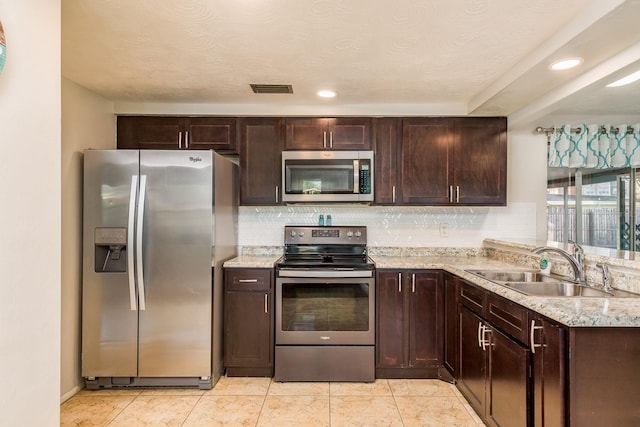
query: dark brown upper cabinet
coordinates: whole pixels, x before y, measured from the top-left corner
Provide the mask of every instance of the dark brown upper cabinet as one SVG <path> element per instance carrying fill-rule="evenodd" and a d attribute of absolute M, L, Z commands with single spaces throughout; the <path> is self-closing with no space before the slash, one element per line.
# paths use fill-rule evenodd
<path fill-rule="evenodd" d="M 238 119 L 221 117 L 165 117 L 143 116 L 119 116 L 117 120 L 117 148 L 125 149 L 211 149 L 224 154 L 238 154 Z"/>
<path fill-rule="evenodd" d="M 393 205 L 506 205 L 507 142 L 506 137 L 506 118 L 501 117 L 479 118 L 427 118 L 388 119 L 375 119 L 374 137 L 376 156 L 375 204 Z"/>
<path fill-rule="evenodd" d="M 371 144 L 371 118 L 354 118 L 286 118 L 286 135 L 285 150 L 371 150 Z"/>
<path fill-rule="evenodd" d="M 455 204 L 468 205 L 495 205 L 502 206 L 506 205 L 507 161 L 507 120 L 503 117 L 478 118 L 453 118 L 454 128 L 453 146 L 451 161 L 452 184 L 454 193 L 452 199 Z"/>
<path fill-rule="evenodd" d="M 240 205 L 276 205 L 280 203 L 281 197 L 280 183 L 281 179 L 281 155 L 284 133 L 282 127 L 282 120 L 275 118 L 246 118 L 241 120 L 240 131 Z"/>

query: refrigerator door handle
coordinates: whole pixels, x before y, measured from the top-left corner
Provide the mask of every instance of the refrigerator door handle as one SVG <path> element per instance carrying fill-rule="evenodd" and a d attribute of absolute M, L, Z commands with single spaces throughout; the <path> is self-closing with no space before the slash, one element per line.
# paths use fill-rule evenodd
<path fill-rule="evenodd" d="M 143 248 L 143 231 L 145 206 L 146 186 L 146 175 L 140 175 L 140 190 L 138 198 L 138 206 L 136 232 L 136 269 L 138 286 L 140 311 L 146 310 L 145 286 L 144 282 L 143 259 L 142 246 Z"/>
<path fill-rule="evenodd" d="M 130 307 L 132 311 L 137 311 L 136 296 L 135 278 L 134 257 L 134 238 L 135 216 L 136 198 L 138 183 L 138 175 L 132 175 L 131 182 L 128 217 L 127 238 L 127 267 L 130 298 Z"/>

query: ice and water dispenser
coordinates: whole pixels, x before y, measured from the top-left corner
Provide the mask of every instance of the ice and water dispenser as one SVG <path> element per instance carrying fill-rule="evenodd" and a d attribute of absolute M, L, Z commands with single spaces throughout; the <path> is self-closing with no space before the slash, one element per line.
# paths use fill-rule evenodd
<path fill-rule="evenodd" d="M 126 272 L 127 261 L 127 247 L 126 243 L 127 233 L 127 228 L 100 227 L 95 229 L 94 239 L 95 253 L 95 264 L 94 268 L 95 272 Z"/>

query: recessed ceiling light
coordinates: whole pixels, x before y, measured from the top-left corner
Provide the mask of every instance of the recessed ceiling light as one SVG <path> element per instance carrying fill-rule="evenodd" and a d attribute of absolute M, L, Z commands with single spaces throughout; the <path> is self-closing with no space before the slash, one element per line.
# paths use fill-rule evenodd
<path fill-rule="evenodd" d="M 317 94 L 318 96 L 326 98 L 332 98 L 336 96 L 336 92 L 331 90 L 321 90 L 317 92 Z"/>
<path fill-rule="evenodd" d="M 551 70 L 557 71 L 571 69 L 583 63 L 583 59 L 578 57 L 571 58 L 566 58 L 553 62 L 549 67 L 550 71 Z"/>
<path fill-rule="evenodd" d="M 640 79 L 640 71 L 637 71 L 627 76 L 612 83 L 607 85 L 607 87 L 615 87 L 627 85 L 632 83 Z"/>

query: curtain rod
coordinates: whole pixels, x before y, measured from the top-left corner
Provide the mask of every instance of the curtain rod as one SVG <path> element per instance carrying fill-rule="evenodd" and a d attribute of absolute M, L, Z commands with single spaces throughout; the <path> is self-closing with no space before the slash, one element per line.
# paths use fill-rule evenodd
<path fill-rule="evenodd" d="M 539 126 L 535 128 L 535 132 L 540 133 L 544 133 L 548 135 L 557 131 L 562 131 L 563 127 L 556 128 L 552 127 L 550 128 L 546 128 Z M 582 132 L 583 128 L 570 128 L 570 132 L 578 134 Z M 620 133 L 619 128 L 615 127 L 611 127 L 609 132 L 616 134 Z M 599 130 L 602 135 L 608 132 L 605 126 L 600 126 Z M 633 134 L 634 130 L 631 126 L 628 126 L 626 132 L 628 134 Z"/>

